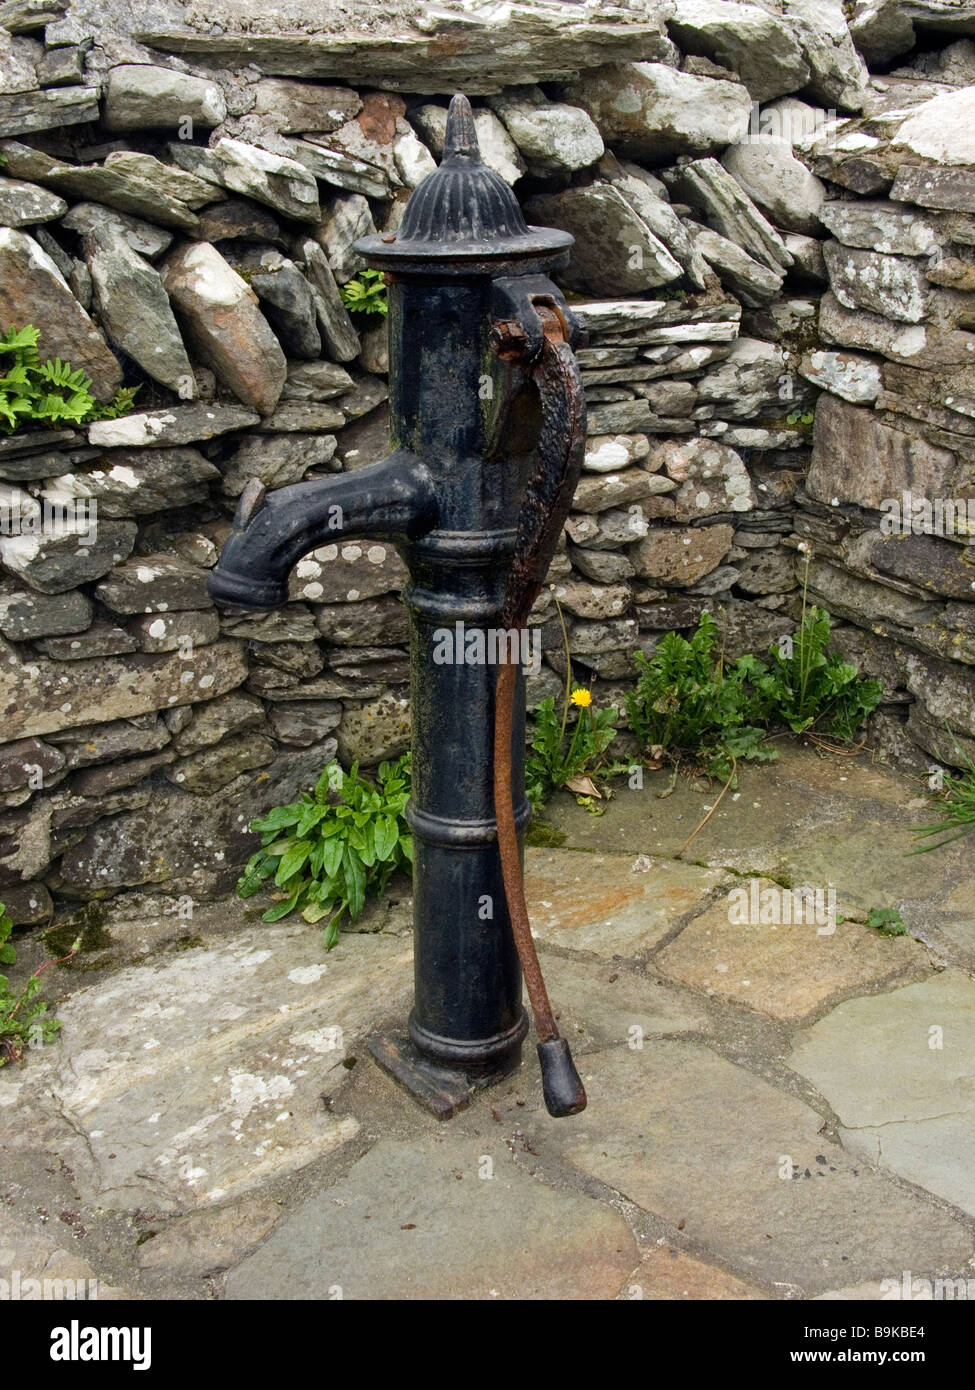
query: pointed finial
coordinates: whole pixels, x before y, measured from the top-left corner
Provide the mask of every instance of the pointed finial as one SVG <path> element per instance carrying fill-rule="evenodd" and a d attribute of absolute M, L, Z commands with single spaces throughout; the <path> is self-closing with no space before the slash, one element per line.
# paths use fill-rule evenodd
<path fill-rule="evenodd" d="M 479 163 L 480 157 L 478 142 L 472 109 L 469 101 L 463 93 L 456 93 L 451 100 L 448 111 L 442 163 L 456 156 L 466 156 Z"/>

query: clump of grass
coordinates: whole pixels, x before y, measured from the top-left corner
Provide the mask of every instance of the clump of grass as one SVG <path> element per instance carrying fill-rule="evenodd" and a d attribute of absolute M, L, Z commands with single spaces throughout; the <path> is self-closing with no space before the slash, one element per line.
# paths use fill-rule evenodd
<path fill-rule="evenodd" d="M 919 827 L 915 833 L 918 840 L 928 840 L 909 852 L 914 854 L 927 852 L 944 846 L 975 830 L 975 764 L 963 754 L 950 728 L 948 730 L 966 771 L 960 776 L 946 774 L 942 794 L 942 804 L 946 812 L 942 819 L 930 825 Z"/>
<path fill-rule="evenodd" d="M 74 941 L 68 954 L 58 960 L 49 961 L 34 971 L 21 989 L 11 989 L 8 977 L 0 972 L 0 1066 L 21 1060 L 26 1049 L 52 1041 L 61 1026 L 60 1021 L 49 1013 L 47 1003 L 38 997 L 41 987 L 39 976 L 52 964 L 61 964 L 73 958 L 81 948 L 80 938 Z M 0 965 L 11 965 L 15 963 L 17 953 L 10 939 L 13 925 L 4 904 L 0 902 Z"/>

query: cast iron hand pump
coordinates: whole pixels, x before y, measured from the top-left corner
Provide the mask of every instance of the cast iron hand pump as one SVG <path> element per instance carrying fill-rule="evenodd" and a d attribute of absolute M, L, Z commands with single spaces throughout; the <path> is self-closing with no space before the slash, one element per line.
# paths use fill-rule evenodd
<path fill-rule="evenodd" d="M 535 1016 L 546 1106 L 553 1115 L 572 1115 L 586 1106 L 583 1087 L 556 1027 L 531 937 L 522 878 L 523 830 L 531 814 L 524 793 L 525 705 L 520 641 L 568 513 L 581 464 L 585 432 L 583 393 L 572 349 L 581 335 L 560 293 L 543 272 L 565 265 L 572 239 L 566 232 L 527 226 L 511 188 L 480 160 L 470 103 L 460 94 L 451 101 L 442 164 L 413 192 L 398 232 L 360 239 L 355 248 L 388 279 L 391 430 L 395 450 L 386 460 L 360 470 L 267 493 L 256 479 L 246 488 L 210 587 L 216 601 L 250 609 L 286 603 L 289 571 L 308 550 L 343 537 L 376 537 L 396 544 L 410 572 L 404 596 L 410 614 L 414 789 L 407 815 L 414 835 L 415 999 L 406 1038 L 394 1033 L 370 1040 L 376 1058 L 438 1115 L 449 1115 L 475 1088 L 499 1081 L 517 1067 L 528 1025 L 521 1002 L 522 970 Z M 442 659 L 445 638 L 455 635 L 451 661 Z"/>

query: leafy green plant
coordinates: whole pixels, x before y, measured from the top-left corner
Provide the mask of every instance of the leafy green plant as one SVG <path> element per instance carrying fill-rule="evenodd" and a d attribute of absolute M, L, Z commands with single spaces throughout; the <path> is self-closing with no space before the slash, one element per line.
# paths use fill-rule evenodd
<path fill-rule="evenodd" d="M 116 419 L 126 415 L 133 409 L 135 398 L 141 389 L 141 383 L 131 387 L 119 388 L 110 402 L 103 404 L 96 402 L 85 418 L 84 423 L 96 420 L 107 420 Z"/>
<path fill-rule="evenodd" d="M 767 733 L 757 717 L 755 700 L 745 680 L 752 667 L 744 657 L 726 671 L 722 655 L 714 653 L 719 628 L 711 613 L 702 613 L 696 631 L 687 639 L 674 632 L 666 633 L 650 656 L 639 650 L 633 655 L 638 675 L 635 688 L 627 696 L 628 725 L 648 749 L 658 749 L 674 761 L 688 755 L 714 776 L 728 778 L 736 760 L 772 760 L 777 754 L 761 746 Z"/>
<path fill-rule="evenodd" d="M 908 930 L 898 909 L 894 908 L 875 908 L 869 910 L 866 925 L 871 928 L 877 930 L 882 936 L 893 937 L 908 935 Z"/>
<path fill-rule="evenodd" d="M 387 315 L 388 305 L 386 285 L 382 272 L 372 269 L 365 269 L 341 287 L 340 294 L 343 302 L 351 312 L 373 315 Z"/>
<path fill-rule="evenodd" d="M 326 766 L 312 792 L 303 793 L 298 802 L 277 807 L 251 823 L 250 829 L 261 834 L 262 846 L 250 859 L 236 887 L 240 897 L 251 897 L 269 879 L 281 891 L 275 904 L 262 915 L 270 923 L 298 910 L 307 922 L 314 923 L 331 914 L 326 930 L 326 950 L 336 944 L 343 915 L 354 921 L 362 913 L 367 895 L 380 893 L 395 869 L 411 870 L 414 844 L 404 816 L 411 778 L 408 754 L 393 763 L 381 763 L 375 786 L 359 773 L 357 763 L 345 775 L 336 760 Z"/>
<path fill-rule="evenodd" d="M 815 416 L 813 410 L 796 410 L 789 413 L 786 418 L 786 422 L 789 426 L 805 430 L 811 429 L 813 425 Z"/>
<path fill-rule="evenodd" d="M 553 790 L 563 787 L 575 792 L 581 803 L 594 810 L 593 799 L 601 795 L 593 777 L 610 775 L 618 769 L 601 767 L 601 759 L 616 735 L 617 707 L 593 708 L 591 691 L 577 687 L 566 700 L 561 718 L 556 712 L 554 697 L 547 697 L 536 709 L 535 732 L 526 764 L 526 792 L 533 810 L 539 810 Z M 577 718 L 567 736 L 567 717 L 570 706 L 578 710 Z"/>
<path fill-rule="evenodd" d="M 591 690 L 578 685 L 574 690 L 569 636 L 561 606 L 556 596 L 555 603 L 562 631 L 566 671 L 561 719 L 556 713 L 554 697 L 545 698 L 536 708 L 534 737 L 526 762 L 526 793 L 534 814 L 539 812 L 552 791 L 560 787 L 575 792 L 578 803 L 594 814 L 602 814 L 599 804 L 605 794 L 592 779 L 597 775 L 603 782 L 625 767 L 621 764 L 604 765 L 603 756 L 616 735 L 618 708 L 593 709 Z M 573 707 L 578 713 L 567 744 L 566 737 L 569 713 Z"/>
<path fill-rule="evenodd" d="M 797 734 L 814 729 L 848 743 L 880 701 L 883 689 L 878 681 L 860 679 L 856 668 L 830 649 L 831 620 L 825 610 L 806 606 L 804 590 L 802 617 L 796 636 L 770 646 L 766 662 L 753 655 L 744 655 L 727 668 L 720 652 L 716 653 L 717 623 L 706 611 L 689 640 L 673 632 L 666 634 L 650 657 L 639 651 L 633 656 L 638 674 L 635 688 L 627 697 L 629 724 L 647 747 L 674 761 L 688 755 L 713 776 L 730 778 L 737 760 L 773 761 L 778 754 L 763 744 L 771 727 L 783 723 Z"/>
<path fill-rule="evenodd" d="M 975 832 L 975 763 L 964 755 L 949 726 L 948 731 L 953 741 L 957 752 L 966 769 L 962 776 L 945 774 L 942 792 L 942 803 L 946 812 L 941 820 L 933 824 L 919 827 L 915 833 L 919 841 L 928 840 L 912 850 L 912 854 L 924 853 L 943 846 L 967 834 Z"/>
<path fill-rule="evenodd" d="M 882 685 L 876 680 L 860 679 L 856 666 L 843 660 L 830 646 L 831 618 L 825 610 L 812 606 L 805 609 L 795 638 L 769 647 L 767 666 L 753 658 L 742 658 L 746 674 L 758 696 L 756 708 L 763 717 L 785 723 L 795 733 L 804 732 L 815 725 L 819 731 L 845 741 L 850 741 L 879 703 L 882 696 Z"/>
<path fill-rule="evenodd" d="M 786 724 L 797 734 L 817 726 L 821 733 L 849 742 L 881 701 L 883 689 L 879 681 L 859 678 L 857 668 L 831 649 L 831 619 L 826 610 L 808 604 L 809 565 L 813 554 L 805 541 L 799 547 L 804 559 L 800 624 L 795 637 L 769 647 L 769 666 L 747 657 L 747 675 L 759 697 L 761 715 Z"/>
<path fill-rule="evenodd" d="M 47 1003 L 37 997 L 40 989 L 39 972 L 34 972 L 20 991 L 11 992 L 8 977 L 0 973 L 0 1067 L 10 1061 L 18 1061 L 27 1046 L 51 1040 L 61 1026 L 60 1021 L 49 1015 Z M 16 952 L 10 941 L 12 922 L 6 912 L 4 904 L 0 903 L 0 965 L 10 965 L 16 962 Z"/>
<path fill-rule="evenodd" d="M 0 430 L 9 435 L 25 424 L 39 422 L 50 424 L 81 424 L 95 419 L 115 418 L 131 409 L 138 387 L 121 389 L 109 405 L 100 405 L 91 394 L 91 381 L 81 369 L 75 369 L 59 358 L 42 362 L 38 352 L 39 330 L 30 324 L 18 329 L 12 326 L 0 339 L 0 361 L 6 354 L 6 373 L 0 377 Z"/>

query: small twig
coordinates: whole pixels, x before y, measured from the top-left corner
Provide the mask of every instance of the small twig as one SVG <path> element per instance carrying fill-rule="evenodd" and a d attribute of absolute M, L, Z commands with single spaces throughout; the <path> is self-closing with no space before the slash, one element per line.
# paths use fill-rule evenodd
<path fill-rule="evenodd" d="M 867 739 L 863 739 L 861 743 L 851 748 L 831 745 L 813 733 L 806 731 L 806 736 L 816 745 L 829 753 L 844 757 L 857 757 L 866 745 Z"/>
<path fill-rule="evenodd" d="M 75 957 L 79 952 L 81 948 L 79 939 L 72 947 L 68 954 L 61 958 L 51 959 L 45 962 L 36 969 L 32 974 L 31 978 L 37 978 L 46 970 L 52 966 L 66 963 Z"/>
<path fill-rule="evenodd" d="M 688 838 L 677 852 L 674 858 L 680 858 L 691 843 L 707 823 L 716 810 L 722 799 L 736 777 L 737 763 L 732 753 L 732 770 L 725 784 L 713 805 Z"/>

